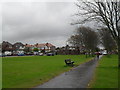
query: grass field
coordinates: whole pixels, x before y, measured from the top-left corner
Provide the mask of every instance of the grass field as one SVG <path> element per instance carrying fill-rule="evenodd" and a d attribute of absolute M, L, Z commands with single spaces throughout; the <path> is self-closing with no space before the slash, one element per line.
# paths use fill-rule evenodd
<path fill-rule="evenodd" d="M 66 71 L 67 71 L 72 68 L 65 65 L 64 60 L 69 58 L 73 60 L 74 61 L 76 66 L 84 62 L 91 60 L 91 58 L 87 58 L 87 60 L 84 55 L 59 55 L 55 56 L 34 56 L 18 57 L 4 57 L 2 60 L 2 67 L 3 73 L 2 71 L 3 78 L 2 76 L 3 82 L 2 80 L 3 86 L 3 88 L 30 88 L 43 83 L 56 76 Z"/>
<path fill-rule="evenodd" d="M 94 88 L 118 88 L 118 56 L 116 55 L 111 55 L 110 57 L 106 56 L 103 56 L 101 60 L 100 59 L 99 64 L 97 68 L 95 73 L 95 77 L 93 81 L 92 82 L 91 87 Z"/>

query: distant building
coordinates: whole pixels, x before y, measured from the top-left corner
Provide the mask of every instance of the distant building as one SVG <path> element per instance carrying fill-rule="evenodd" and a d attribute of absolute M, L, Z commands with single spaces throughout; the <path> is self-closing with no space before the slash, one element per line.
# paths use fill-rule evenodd
<path fill-rule="evenodd" d="M 11 43 L 7 42 L 8 41 L 3 41 L 1 45 L 2 47 L 2 51 L 1 49 L 2 53 L 4 53 L 6 55 L 12 55 L 13 48 Z"/>
<path fill-rule="evenodd" d="M 76 47 L 67 45 L 63 47 L 60 47 L 56 48 L 57 55 L 58 54 L 63 55 L 75 55 L 84 54 L 85 52 L 85 47 L 84 46 L 78 47 Z"/>
<path fill-rule="evenodd" d="M 45 52 L 43 53 L 50 52 L 55 52 L 55 46 L 50 43 L 48 43 L 38 44 L 38 43 L 33 45 L 27 44 L 25 44 L 25 45 L 20 42 L 15 42 L 17 43 L 12 44 L 6 41 L 3 41 L 1 45 L 0 43 L 0 50 L 2 53 L 6 53 L 10 55 L 11 54 L 16 55 L 17 54 L 32 53 L 33 53 L 35 48 L 37 48 L 39 52 Z"/>
<path fill-rule="evenodd" d="M 18 43 L 13 44 L 13 53 L 17 54 L 20 53 L 24 53 L 24 51 L 25 45 L 20 42 L 16 42 Z"/>
<path fill-rule="evenodd" d="M 3 54 L 5 51 L 9 51 L 12 52 L 13 50 L 12 44 L 8 42 L 4 41 L 2 43 L 2 50 Z"/>
<path fill-rule="evenodd" d="M 25 51 L 28 52 L 32 52 L 34 48 L 34 45 L 26 44 L 25 45 Z"/>
<path fill-rule="evenodd" d="M 34 48 L 38 48 L 39 52 L 43 51 L 43 49 L 46 53 L 47 52 L 55 51 L 55 46 L 50 43 L 45 43 L 41 44 L 37 43 L 33 45 L 27 44 L 26 43 L 25 47 L 30 48 L 33 52 Z"/>

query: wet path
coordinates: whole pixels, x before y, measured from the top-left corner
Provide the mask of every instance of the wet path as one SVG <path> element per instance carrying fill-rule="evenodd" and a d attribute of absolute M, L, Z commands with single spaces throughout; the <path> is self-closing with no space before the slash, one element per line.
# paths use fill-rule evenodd
<path fill-rule="evenodd" d="M 86 63 L 82 64 L 77 67 L 76 67 L 72 70 L 64 73 L 56 77 L 45 83 L 41 85 L 36 87 L 37 88 L 85 88 L 87 87 L 90 80 L 92 79 L 93 73 L 98 62 L 98 61 L 99 60 L 95 59 L 93 60 L 92 60 Z"/>

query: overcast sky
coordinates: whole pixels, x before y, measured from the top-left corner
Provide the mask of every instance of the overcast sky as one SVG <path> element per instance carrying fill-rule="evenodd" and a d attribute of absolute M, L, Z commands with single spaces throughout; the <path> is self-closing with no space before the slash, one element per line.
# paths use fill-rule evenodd
<path fill-rule="evenodd" d="M 73 16 L 77 11 L 77 7 L 75 6 L 74 2 L 7 2 L 2 4 L 2 40 L 8 41 L 12 43 L 19 42 L 31 44 L 40 43 L 46 43 L 48 42 L 53 44 L 56 46 L 64 46 L 66 43 L 66 41 L 70 36 L 73 32 L 75 28 L 75 26 L 71 26 L 70 23 L 72 22 Z"/>
<path fill-rule="evenodd" d="M 70 2 L 67 1 L 69 0 L 65 0 L 65 2 L 55 2 L 59 0 L 52 0 L 52 2 L 45 1 L 39 2 L 32 0 L 31 1 L 33 2 L 28 2 L 28 0 L 25 2 L 18 0 L 15 0 L 20 2 L 15 2 L 16 1 L 10 2 L 9 2 L 6 0 L 4 1 L 6 2 L 2 3 L 2 14 L 0 17 L 2 20 L 2 29 L 0 29 L 0 32 L 2 32 L 2 41 L 9 41 L 10 43 L 21 42 L 24 44 L 29 43 L 27 44 L 45 43 L 51 43 L 56 46 L 62 46 L 66 45 L 66 42 L 71 35 L 72 35 L 74 30 L 75 30 L 76 26 L 72 25 L 69 24 L 72 23 L 75 18 L 73 15 L 78 12 L 78 9 L 75 4 L 77 0 L 73 0 Z M 91 26 L 90 24 L 89 26 Z"/>

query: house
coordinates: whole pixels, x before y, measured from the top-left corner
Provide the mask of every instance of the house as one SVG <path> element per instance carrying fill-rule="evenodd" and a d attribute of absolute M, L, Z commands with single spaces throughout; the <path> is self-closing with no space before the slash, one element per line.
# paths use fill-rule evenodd
<path fill-rule="evenodd" d="M 27 52 L 29 52 L 33 51 L 34 47 L 35 49 L 34 45 L 26 44 L 25 45 L 25 51 Z"/>
<path fill-rule="evenodd" d="M 6 55 L 10 55 L 15 54 L 24 53 L 24 49 L 25 47 L 23 46 L 25 45 L 20 42 L 18 42 L 12 45 L 12 44 L 6 41 L 3 41 L 1 45 L 2 47 L 2 53 L 4 53 Z"/>
<path fill-rule="evenodd" d="M 45 52 L 52 52 L 53 51 L 54 53 L 55 49 L 55 46 L 50 43 L 46 43 L 40 44 L 39 45 L 38 43 L 34 45 L 40 50 L 38 51 L 42 51 L 45 50 Z"/>
<path fill-rule="evenodd" d="M 26 44 L 25 45 L 25 49 L 24 50 L 25 54 L 29 55 L 33 55 L 33 53 L 34 45 Z"/>
<path fill-rule="evenodd" d="M 17 42 L 12 45 L 12 44 L 6 41 L 3 41 L 2 44 L 0 44 L 2 48 L 3 49 L 0 49 L 2 52 L 2 53 L 12 55 L 13 54 L 14 55 L 18 54 L 16 55 L 21 54 L 25 54 L 23 53 L 28 54 L 28 53 L 31 54 L 29 53 L 33 54 L 31 53 L 35 52 L 35 47 L 38 51 L 39 52 L 43 52 L 44 53 L 51 52 L 55 52 L 55 46 L 50 43 L 46 43 L 40 44 L 37 43 L 33 45 L 27 44 L 25 44 L 25 45 L 20 42 Z"/>
<path fill-rule="evenodd" d="M 37 43 L 33 45 L 27 44 L 26 43 L 25 47 L 28 48 L 33 51 L 35 49 L 33 48 L 38 48 L 38 51 L 41 52 L 54 52 L 55 50 L 55 46 L 50 43 L 45 43 L 41 44 Z"/>
<path fill-rule="evenodd" d="M 6 41 L 3 41 L 2 44 L 2 53 L 11 55 L 13 50 L 12 44 Z"/>
<path fill-rule="evenodd" d="M 85 50 L 85 47 L 83 46 L 78 47 L 66 45 L 67 46 L 62 47 L 58 47 L 56 50 L 57 54 L 64 55 L 75 55 L 84 54 Z"/>
<path fill-rule="evenodd" d="M 20 42 L 16 42 L 18 43 L 13 44 L 13 53 L 16 54 L 23 54 L 24 52 L 25 45 Z"/>

